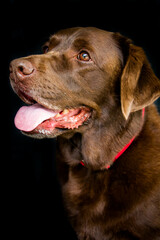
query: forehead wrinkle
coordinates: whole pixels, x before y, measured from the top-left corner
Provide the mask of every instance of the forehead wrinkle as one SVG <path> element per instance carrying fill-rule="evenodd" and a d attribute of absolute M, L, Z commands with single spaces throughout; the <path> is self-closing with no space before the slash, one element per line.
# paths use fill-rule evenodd
<path fill-rule="evenodd" d="M 56 50 L 58 50 L 60 52 L 64 50 L 66 50 L 70 47 L 71 43 L 69 38 L 66 37 L 68 36 L 55 36 L 57 35 L 53 36 L 52 37 L 50 41 L 50 47 L 52 48 L 56 48 Z"/>
<path fill-rule="evenodd" d="M 62 30 L 55 34 L 50 37 L 50 42 L 52 42 L 52 38 L 53 39 L 55 38 L 58 42 L 59 40 L 59 45 L 57 47 L 61 50 L 65 50 L 69 48 L 72 48 L 73 46 L 74 40 L 75 42 L 78 38 L 79 37 L 85 41 L 84 38 L 86 38 L 87 33 L 85 28 L 73 28 L 69 29 L 66 29 Z M 88 46 L 89 48 L 89 43 Z"/>
<path fill-rule="evenodd" d="M 88 41 L 83 38 L 78 38 L 80 39 L 76 39 L 73 43 L 73 47 L 74 49 L 79 51 L 79 50 L 83 49 L 81 48 L 87 49 L 91 51 L 93 51 L 93 47 L 92 46 L 89 42 L 90 41 Z"/>

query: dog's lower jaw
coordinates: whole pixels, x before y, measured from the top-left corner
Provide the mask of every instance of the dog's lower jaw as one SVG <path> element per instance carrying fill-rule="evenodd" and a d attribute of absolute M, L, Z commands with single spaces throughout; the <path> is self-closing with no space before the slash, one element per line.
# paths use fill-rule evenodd
<path fill-rule="evenodd" d="M 44 129 L 36 130 L 29 132 L 21 131 L 22 133 L 23 134 L 29 137 L 34 138 L 40 139 L 49 138 L 55 138 L 59 136 L 63 136 L 61 137 L 69 139 L 76 133 L 84 133 L 90 127 L 92 120 L 90 117 L 86 122 L 77 128 L 73 129 L 56 128 L 52 131 L 49 131 Z"/>
<path fill-rule="evenodd" d="M 66 131 L 67 133 L 67 130 L 56 129 L 54 130 L 54 134 L 52 133 L 53 134 L 46 132 L 48 131 L 42 130 L 39 132 L 29 132 L 21 131 L 22 133 L 23 134 L 29 137 L 36 139 L 52 138 L 55 138 L 63 133 L 61 133 L 62 130 L 64 135 Z"/>

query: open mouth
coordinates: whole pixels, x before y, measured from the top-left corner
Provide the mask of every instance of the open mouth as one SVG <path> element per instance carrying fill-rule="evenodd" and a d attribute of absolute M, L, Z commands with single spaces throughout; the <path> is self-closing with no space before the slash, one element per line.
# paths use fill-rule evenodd
<path fill-rule="evenodd" d="M 33 105 L 28 106 L 24 106 L 20 108 L 15 117 L 15 126 L 20 130 L 24 132 L 33 134 L 34 133 L 48 135 L 52 134 L 55 129 L 75 129 L 87 122 L 91 115 L 91 109 L 85 106 L 81 106 L 76 108 L 66 108 L 59 111 L 55 110 L 48 109 L 40 104 L 39 103 L 35 103 L 34 99 L 27 94 L 22 92 L 18 95 L 20 95 L 21 99 L 27 103 L 31 104 Z"/>

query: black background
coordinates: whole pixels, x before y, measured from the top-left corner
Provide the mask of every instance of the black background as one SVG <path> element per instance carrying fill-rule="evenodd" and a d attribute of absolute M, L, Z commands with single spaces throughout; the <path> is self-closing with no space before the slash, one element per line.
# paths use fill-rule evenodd
<path fill-rule="evenodd" d="M 24 239 L 24 237 L 36 237 L 43 236 L 44 239 L 76 239 L 74 232 L 68 222 L 63 207 L 60 190 L 56 175 L 55 156 L 55 140 L 39 140 L 31 139 L 21 134 L 14 126 L 14 117 L 18 109 L 22 106 L 22 102 L 13 92 L 9 84 L 8 71 L 8 67 L 9 63 L 12 59 L 33 54 L 41 53 L 41 47 L 50 35 L 61 29 L 76 26 L 93 26 L 112 31 L 120 32 L 125 35 L 134 40 L 135 44 L 143 47 L 148 57 L 157 76 L 160 77 L 160 63 L 159 59 L 160 47 L 160 0 L 143 1 L 143 0 L 107 1 L 97 0 L 93 1 L 87 0 L 73 0 L 33 1 L 11 0 L 6 2 L 5 11 L 1 10 L 1 14 L 5 15 L 2 20 L 3 30 L 5 27 L 5 32 L 1 38 L 2 42 L 1 50 L 5 51 L 5 56 L 3 59 L 4 66 L 1 70 L 1 78 L 6 87 L 1 89 L 1 94 L 5 93 L 5 97 L 2 101 L 1 111 L 6 112 L 2 119 L 1 132 L 4 132 L 3 143 L 1 147 L 5 154 L 2 162 L 5 166 L 2 183 L 4 187 L 4 204 L 2 207 L 4 211 L 4 217 L 3 221 L 6 228 L 5 233 L 6 235 L 10 234 L 14 237 Z"/>

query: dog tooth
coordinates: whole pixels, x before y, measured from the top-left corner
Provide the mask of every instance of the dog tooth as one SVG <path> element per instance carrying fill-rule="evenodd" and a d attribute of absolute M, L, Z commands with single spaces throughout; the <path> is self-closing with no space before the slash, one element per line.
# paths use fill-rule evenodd
<path fill-rule="evenodd" d="M 60 113 L 57 113 L 55 117 L 56 118 L 61 117 Z"/>
<path fill-rule="evenodd" d="M 44 134 L 45 135 L 50 134 L 50 131 L 43 129 L 39 130 L 41 129 L 38 130 L 40 134 Z"/>
<path fill-rule="evenodd" d="M 69 110 L 68 109 L 64 109 L 63 114 L 68 114 L 69 112 Z"/>

